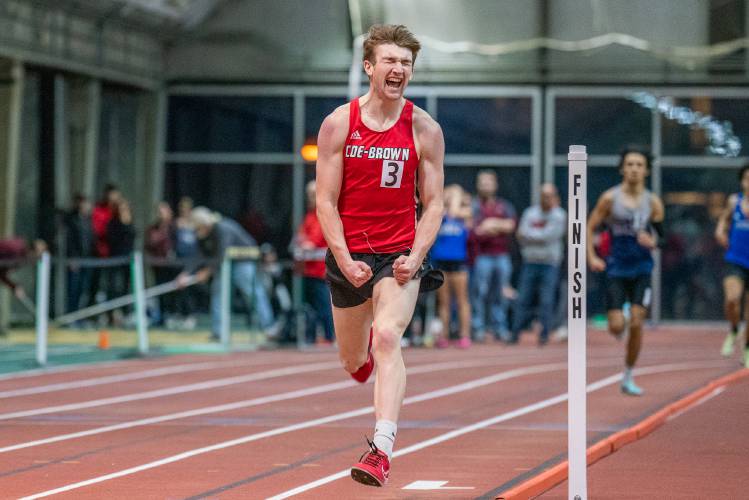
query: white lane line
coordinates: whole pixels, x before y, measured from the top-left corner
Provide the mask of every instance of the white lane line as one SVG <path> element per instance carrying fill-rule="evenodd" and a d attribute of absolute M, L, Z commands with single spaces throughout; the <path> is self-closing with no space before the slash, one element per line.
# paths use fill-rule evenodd
<path fill-rule="evenodd" d="M 328 384 L 315 388 L 292 391 L 271 396 L 261 397 L 225 404 L 212 406 L 130 421 L 112 425 L 25 442 L 0 448 L 0 453 L 4 453 L 37 446 L 94 435 L 191 417 L 228 411 L 275 402 L 338 390 L 359 385 L 351 380 L 343 382 Z M 426 364 L 411 368 L 406 372 L 410 375 L 445 370 L 497 365 L 494 360 L 478 360 L 476 361 L 462 361 Z"/>
<path fill-rule="evenodd" d="M 454 430 L 394 452 L 393 457 L 399 457 L 487 427 L 561 403 L 567 400 L 567 394 L 565 393 L 530 405 Z M 265 500 L 281 500 L 310 490 L 339 479 L 350 475 L 350 469 L 346 469 L 271 497 Z M 635 374 L 644 375 L 674 371 L 722 366 L 726 363 L 707 362 L 703 363 L 679 363 L 636 369 Z M 587 386 L 587 392 L 592 392 L 621 381 L 621 373 L 612 375 Z"/>
<path fill-rule="evenodd" d="M 340 367 L 340 361 L 317 363 L 304 366 L 295 366 L 251 374 L 226 378 L 157 390 L 68 404 L 0 414 L 0 420 L 5 420 L 88 408 L 167 396 L 184 393 L 210 389 L 242 383 L 303 373 Z M 458 361 L 452 362 L 455 367 L 470 366 L 477 366 L 475 361 L 468 363 Z M 412 373 L 419 373 L 419 369 L 429 370 L 431 365 L 424 365 L 413 369 Z M 495 364 L 496 361 L 485 360 L 480 362 L 484 365 Z"/>
<path fill-rule="evenodd" d="M 83 354 L 92 352 L 99 349 L 93 346 L 59 346 L 47 349 L 50 355 L 61 355 L 78 353 Z M 27 352 L 19 352 L 12 355 L 3 355 L 0 359 L 3 362 L 26 361 L 30 361 L 35 360 L 35 352 L 31 350 Z"/>
<path fill-rule="evenodd" d="M 203 454 L 294 431 L 355 417 L 369 414 L 374 412 L 374 408 L 369 406 L 271 430 L 242 437 L 201 448 L 192 450 L 134 467 L 65 486 L 26 497 L 22 500 L 40 498 L 80 488 L 86 486 L 129 475 Z M 450 387 L 429 392 L 404 399 L 404 405 L 411 404 L 465 391 L 501 381 L 528 375 L 566 369 L 566 363 L 555 363 L 551 364 L 515 369 Z M 346 470 L 346 476 L 350 472 Z"/>
<path fill-rule="evenodd" d="M 116 366 L 125 368 L 130 365 L 134 364 L 137 360 L 117 359 L 119 360 L 110 360 L 99 362 L 83 363 L 79 363 L 60 366 L 55 366 L 39 368 L 17 372 L 12 372 L 0 374 L 0 381 L 18 379 L 39 377 L 48 375 L 52 375 L 74 371 L 78 371 L 82 372 L 106 368 L 110 368 Z"/>
<path fill-rule="evenodd" d="M 0 399 L 23 396 L 80 388 L 150 378 L 189 372 L 235 367 L 254 367 L 253 362 L 246 361 L 233 361 L 207 362 L 167 366 L 133 373 L 127 373 L 73 381 L 10 390 L 0 391 Z"/>
<path fill-rule="evenodd" d="M 38 368 L 18 372 L 0 373 L 0 381 L 17 379 L 32 378 L 74 371 L 85 372 L 95 370 L 110 368 L 126 368 L 130 366 L 134 368 L 139 368 L 144 365 L 153 363 L 153 360 L 146 361 L 142 358 L 130 358 L 126 359 L 119 359 L 95 362 L 88 362 Z M 253 359 L 252 366 L 264 366 L 270 364 L 277 364 L 280 360 L 270 359 L 267 355 L 261 359 L 257 359 L 258 353 L 253 353 Z M 310 360 L 309 357 L 325 359 L 325 357 L 317 354 L 307 353 L 303 361 L 319 361 L 322 359 L 314 359 Z M 172 361 L 171 359 L 165 358 L 160 361 Z M 166 364 L 166 366 L 179 366 Z"/>
<path fill-rule="evenodd" d="M 315 363 L 304 366 L 293 366 L 285 368 L 269 370 L 257 373 L 212 380 L 205 382 L 196 383 L 156 390 L 75 403 L 0 414 L 0 420 L 4 420 L 83 409 L 121 403 L 161 397 L 216 388 L 231 385 L 317 371 L 340 367 L 340 362 L 333 362 Z"/>
<path fill-rule="evenodd" d="M 375 410 L 371 406 L 363 408 L 242 437 L 201 448 L 192 450 L 127 469 L 64 486 L 25 497 L 19 500 L 29 500 L 45 497 L 132 474 L 190 458 L 199 455 L 235 446 L 260 439 L 298 430 L 371 413 Z M 403 455 L 487 426 L 541 409 L 566 400 L 566 394 L 557 396 L 451 432 L 398 451 L 395 456 Z M 688 369 L 710 368 L 718 366 L 725 366 L 724 362 L 706 362 L 702 363 L 681 363 L 638 369 L 634 372 L 639 375 Z M 273 498 L 286 498 L 300 492 L 305 491 L 349 475 L 351 470 L 347 469 L 343 471 L 302 486 Z M 488 377 L 477 379 L 474 383 L 486 385 L 489 379 L 497 381 L 520 376 L 528 371 L 540 373 L 544 365 L 512 370 Z M 590 392 L 615 383 L 621 379 L 621 373 L 617 373 L 588 386 Z M 427 393 L 404 399 L 404 405 L 428 399 Z M 547 365 L 546 371 L 565 369 L 567 363 L 556 363 Z M 450 388 L 430 392 L 436 397 L 451 394 Z M 452 387 L 455 392 L 463 392 L 471 382 Z"/>

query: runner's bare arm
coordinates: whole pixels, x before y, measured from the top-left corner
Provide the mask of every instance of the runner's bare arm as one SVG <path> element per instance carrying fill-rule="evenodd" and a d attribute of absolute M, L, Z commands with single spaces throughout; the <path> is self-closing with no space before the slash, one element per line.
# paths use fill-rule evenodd
<path fill-rule="evenodd" d="M 395 279 L 402 284 L 410 280 L 421 265 L 436 237 L 442 220 L 444 203 L 443 198 L 444 176 L 444 138 L 440 126 L 422 110 L 414 109 L 414 136 L 420 159 L 418 170 L 418 190 L 422 207 L 422 215 L 417 225 L 412 252 L 408 258 L 402 257 L 396 260 L 393 266 Z"/>
<path fill-rule="evenodd" d="M 731 220 L 731 216 L 738 199 L 737 194 L 731 194 L 728 199 L 725 207 L 718 220 L 715 232 L 715 237 L 718 243 L 726 249 L 728 246 L 728 236 Z"/>
<path fill-rule="evenodd" d="M 338 200 L 342 184 L 343 170 L 343 149 L 348 131 L 348 106 L 338 108 L 323 121 L 318 136 L 318 158 L 316 166 L 316 210 L 325 238 L 338 266 L 349 281 L 357 287 L 365 283 L 372 275 L 371 269 L 365 263 L 353 261 L 345 240 L 342 222 L 338 210 Z"/>
<path fill-rule="evenodd" d="M 425 114 L 422 118 L 416 121 L 419 144 L 421 149 L 420 162 L 418 169 L 418 188 L 423 209 L 422 214 L 417 226 L 413 251 L 418 256 L 420 261 L 424 259 L 435 239 L 442 221 L 443 207 L 444 163 L 444 138 L 439 124 Z"/>
<path fill-rule="evenodd" d="M 664 219 L 665 212 L 662 200 L 656 195 L 652 193 L 651 200 L 651 214 L 650 219 L 651 225 L 656 225 L 655 233 L 649 229 L 645 231 L 640 231 L 637 236 L 638 243 L 642 246 L 651 250 L 656 248 L 663 242 L 661 241 L 662 235 L 657 232 L 662 230 L 662 223 Z M 657 228 L 659 225 L 660 229 Z"/>
<path fill-rule="evenodd" d="M 663 222 L 665 215 L 665 211 L 663 203 L 660 197 L 653 194 L 652 197 L 652 209 L 651 222 Z"/>

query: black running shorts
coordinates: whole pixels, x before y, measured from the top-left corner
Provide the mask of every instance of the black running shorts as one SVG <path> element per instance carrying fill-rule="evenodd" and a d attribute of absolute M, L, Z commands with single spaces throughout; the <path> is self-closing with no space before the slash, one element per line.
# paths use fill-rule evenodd
<path fill-rule="evenodd" d="M 648 274 L 630 278 L 616 277 L 607 277 L 606 286 L 607 310 L 618 310 L 622 309 L 624 303 L 628 302 L 632 305 L 638 305 L 646 308 L 650 306 L 652 295 L 650 285 L 652 277 Z"/>
<path fill-rule="evenodd" d="M 332 302 L 335 307 L 342 308 L 354 307 L 362 304 L 372 297 L 374 286 L 382 279 L 386 277 L 393 277 L 392 263 L 401 255 L 409 255 L 408 251 L 384 254 L 351 253 L 352 258 L 356 261 L 362 261 L 369 265 L 373 274 L 372 278 L 362 286 L 358 288 L 348 281 L 338 266 L 332 253 L 329 249 L 326 255 L 326 280 L 330 287 Z M 441 271 L 436 270 L 427 264 L 422 264 L 421 268 L 417 271 L 412 279 L 421 279 L 419 293 L 435 290 L 441 286 L 444 281 L 444 277 Z"/>
<path fill-rule="evenodd" d="M 745 285 L 749 285 L 749 269 L 748 269 L 738 264 L 727 262 L 726 263 L 725 277 L 735 277 L 741 280 Z"/>

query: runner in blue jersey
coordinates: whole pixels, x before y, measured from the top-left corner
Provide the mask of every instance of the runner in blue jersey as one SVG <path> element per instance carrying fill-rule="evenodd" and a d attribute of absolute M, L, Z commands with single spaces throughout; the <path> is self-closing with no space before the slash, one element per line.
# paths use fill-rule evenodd
<path fill-rule="evenodd" d="M 589 267 L 595 272 L 606 271 L 608 327 L 610 332 L 619 339 L 626 328 L 623 306 L 626 301 L 630 304 L 629 333 L 624 373 L 620 389 L 624 394 L 638 396 L 643 394 L 643 390 L 635 384 L 632 372 L 638 358 L 642 341 L 642 328 L 651 299 L 650 283 L 653 266 L 652 251 L 663 238 L 663 226 L 664 210 L 662 200 L 645 187 L 645 179 L 649 173 L 651 158 L 648 152 L 639 148 L 627 148 L 621 154 L 619 167 L 623 182 L 606 191 L 601 195 L 589 217 L 587 231 L 588 241 L 593 241 L 593 233 L 602 223 L 607 226 L 611 234 L 611 252 L 605 261 L 598 256 L 593 245 L 587 247 Z"/>
<path fill-rule="evenodd" d="M 727 271 L 723 281 L 724 293 L 724 311 L 731 328 L 723 344 L 722 351 L 723 356 L 732 356 L 737 338 L 741 312 L 741 300 L 745 293 L 745 286 L 749 278 L 749 164 L 740 169 L 739 176 L 741 192 L 731 195 L 728 200 L 727 205 L 718 222 L 715 233 L 718 243 L 727 249 L 725 256 Z M 743 361 L 744 366 L 749 368 L 749 333 L 745 328 L 745 343 Z M 744 306 L 745 314 L 749 321 L 749 302 Z"/>

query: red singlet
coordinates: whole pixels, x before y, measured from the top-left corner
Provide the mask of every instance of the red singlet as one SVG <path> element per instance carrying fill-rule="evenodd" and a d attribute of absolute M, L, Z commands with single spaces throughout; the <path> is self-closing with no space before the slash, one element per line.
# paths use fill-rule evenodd
<path fill-rule="evenodd" d="M 347 246 L 351 253 L 392 253 L 411 248 L 415 237 L 416 219 L 415 180 L 419 161 L 414 143 L 412 125 L 413 103 L 407 100 L 397 121 L 390 129 L 380 132 L 371 131 L 361 120 L 359 102 L 357 98 L 350 103 L 350 115 L 348 137 L 344 145 L 343 176 L 338 206 Z"/>

